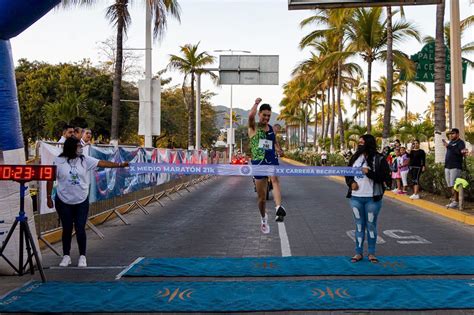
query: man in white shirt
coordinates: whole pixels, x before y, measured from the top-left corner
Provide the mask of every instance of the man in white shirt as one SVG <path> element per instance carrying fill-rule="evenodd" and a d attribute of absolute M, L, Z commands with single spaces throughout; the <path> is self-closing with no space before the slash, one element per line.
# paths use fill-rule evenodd
<path fill-rule="evenodd" d="M 80 141 L 82 146 L 90 145 L 91 143 L 92 134 L 90 129 L 86 128 L 82 130 L 82 134 L 81 141 Z"/>
<path fill-rule="evenodd" d="M 327 151 L 325 150 L 324 149 L 321 153 L 321 162 L 322 166 L 326 166 L 327 162 Z"/>
<path fill-rule="evenodd" d="M 65 126 L 64 124 L 62 131 L 62 135 L 58 143 L 64 143 L 68 137 L 69 138 L 72 137 L 74 133 L 74 127 L 66 124 Z"/>

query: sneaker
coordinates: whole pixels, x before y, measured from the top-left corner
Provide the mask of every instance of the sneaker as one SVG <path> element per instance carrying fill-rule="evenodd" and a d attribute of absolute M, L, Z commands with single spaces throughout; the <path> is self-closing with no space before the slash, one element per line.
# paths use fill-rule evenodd
<path fill-rule="evenodd" d="M 390 191 L 394 192 L 392 193 L 398 193 L 399 190 L 396 188 Z"/>
<path fill-rule="evenodd" d="M 457 203 L 459 202 L 453 201 L 445 207 L 450 208 L 458 208 L 459 204 Z"/>
<path fill-rule="evenodd" d="M 421 198 L 420 197 L 418 194 L 414 194 L 409 197 L 409 198 L 413 200 L 417 200 Z"/>
<path fill-rule="evenodd" d="M 278 222 L 283 222 L 284 220 L 285 215 L 286 217 L 286 212 L 283 206 L 280 205 L 276 210 L 276 214 L 275 221 Z"/>
<path fill-rule="evenodd" d="M 70 265 L 71 263 L 71 259 L 69 255 L 64 255 L 59 265 L 61 267 L 66 267 Z"/>
<path fill-rule="evenodd" d="M 396 193 L 400 195 L 406 194 L 406 192 L 399 190 L 398 189 Z"/>
<path fill-rule="evenodd" d="M 270 232 L 270 227 L 268 223 L 268 215 L 265 215 L 265 217 L 261 219 L 261 229 L 262 233 L 267 234 L 271 233 Z"/>
<path fill-rule="evenodd" d="M 78 264 L 77 266 L 80 267 L 87 267 L 87 263 L 86 256 L 82 255 L 79 257 Z"/>

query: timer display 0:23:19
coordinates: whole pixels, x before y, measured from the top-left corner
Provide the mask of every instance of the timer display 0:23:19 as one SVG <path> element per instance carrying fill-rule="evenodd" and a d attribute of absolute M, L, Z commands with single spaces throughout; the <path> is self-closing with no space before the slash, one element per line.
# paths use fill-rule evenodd
<path fill-rule="evenodd" d="M 26 181 L 36 180 L 40 180 L 48 181 L 55 180 L 55 176 L 56 174 L 55 170 L 55 166 L 51 165 L 0 165 L 0 180 Z"/>

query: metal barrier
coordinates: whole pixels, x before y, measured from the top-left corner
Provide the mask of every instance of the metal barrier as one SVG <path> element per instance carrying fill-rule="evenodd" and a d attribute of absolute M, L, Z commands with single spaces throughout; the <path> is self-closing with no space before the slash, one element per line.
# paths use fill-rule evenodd
<path fill-rule="evenodd" d="M 145 208 L 154 202 L 164 207 L 163 199 L 166 198 L 173 200 L 172 195 L 176 194 L 182 196 L 182 191 L 191 192 L 190 188 L 206 181 L 213 177 L 208 175 L 198 177 L 186 175 L 166 183 L 152 186 L 120 196 L 115 196 L 109 199 L 97 201 L 90 205 L 89 217 L 87 223 L 87 227 L 102 239 L 106 238 L 97 226 L 102 224 L 116 216 L 125 226 L 130 224 L 125 217 L 126 214 L 138 209 L 146 215 L 151 213 Z M 55 248 L 45 237 L 46 235 L 61 231 L 59 219 L 55 212 L 46 214 L 35 214 L 35 221 L 38 234 L 38 239 L 47 247 L 53 251 L 56 255 L 61 256 Z M 225 152 L 218 152 L 210 159 L 212 163 L 219 163 L 226 162 L 226 157 Z M 38 162 L 38 158 L 35 158 L 34 162 Z"/>

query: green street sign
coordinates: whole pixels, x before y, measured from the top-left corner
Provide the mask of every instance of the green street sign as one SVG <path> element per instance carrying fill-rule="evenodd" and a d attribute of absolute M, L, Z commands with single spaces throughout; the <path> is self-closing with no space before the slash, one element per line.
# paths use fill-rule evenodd
<path fill-rule="evenodd" d="M 432 42 L 425 45 L 422 50 L 415 54 L 409 58 L 416 63 L 416 76 L 414 79 L 415 81 L 426 82 L 434 82 L 435 48 L 435 44 L 436 43 Z M 450 50 L 445 45 L 446 53 L 446 57 L 445 61 L 446 69 L 446 83 L 450 83 L 451 79 Z M 465 83 L 468 63 L 468 59 L 462 58 L 462 77 L 463 83 Z M 406 76 L 402 73 L 402 80 Z"/>

